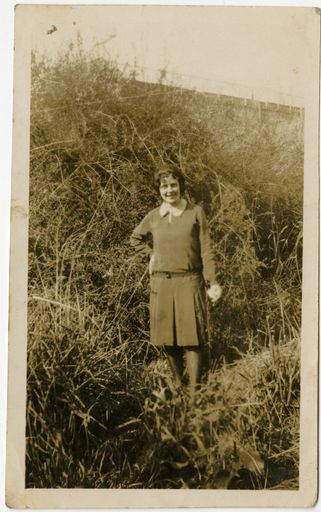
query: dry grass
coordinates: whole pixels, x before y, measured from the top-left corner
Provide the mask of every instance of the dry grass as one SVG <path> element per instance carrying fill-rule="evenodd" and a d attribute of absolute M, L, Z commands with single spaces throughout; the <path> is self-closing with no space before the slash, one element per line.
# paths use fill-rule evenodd
<path fill-rule="evenodd" d="M 298 483 L 299 389 L 299 345 L 301 286 L 302 163 L 302 117 L 300 111 L 279 111 L 234 99 L 204 95 L 156 84 L 145 84 L 124 76 L 115 64 L 83 54 L 80 47 L 53 64 L 34 55 L 31 115 L 30 192 L 28 388 L 27 418 L 26 485 L 30 487 L 155 488 L 295 488 Z M 208 372 L 193 408 L 184 393 L 173 390 L 166 362 L 148 339 L 148 280 L 145 266 L 129 251 L 128 238 L 133 228 L 158 199 L 152 185 L 152 174 L 160 160 L 172 161 L 186 172 L 188 197 L 204 205 L 215 242 L 218 276 L 225 289 L 219 305 L 208 310 L 210 339 Z"/>
<path fill-rule="evenodd" d="M 209 372 L 197 395 L 196 405 L 190 405 L 187 392 L 174 390 L 166 362 L 162 357 L 148 361 L 148 348 L 140 339 L 132 343 L 121 343 L 113 347 L 106 339 L 82 337 L 74 326 L 73 339 L 44 339 L 29 349 L 29 397 L 27 430 L 30 434 L 27 439 L 27 478 L 30 486 L 42 487 L 201 488 L 267 488 L 277 485 L 285 485 L 283 479 L 292 480 L 291 489 L 298 477 L 299 365 L 299 341 L 295 339 L 277 346 L 272 345 L 262 352 L 244 354 L 236 363 L 223 365 Z M 155 352 L 151 346 L 149 357 Z"/>

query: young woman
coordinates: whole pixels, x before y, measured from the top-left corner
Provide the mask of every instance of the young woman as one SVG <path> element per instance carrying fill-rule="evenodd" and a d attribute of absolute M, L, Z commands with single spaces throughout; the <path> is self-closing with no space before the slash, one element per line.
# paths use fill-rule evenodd
<path fill-rule="evenodd" d="M 158 346 L 164 346 L 176 384 L 180 385 L 186 370 L 188 376 L 190 392 L 192 396 L 200 380 L 202 369 L 202 347 L 206 339 L 206 306 L 205 285 L 209 286 L 207 292 L 213 304 L 221 296 L 221 289 L 216 281 L 212 246 L 204 212 L 200 206 L 192 204 L 182 197 L 185 189 L 184 178 L 180 171 L 164 168 L 156 174 L 155 179 L 162 201 L 161 205 L 149 212 L 132 234 L 131 243 L 135 250 L 149 261 L 150 281 L 150 321 L 151 341 Z"/>

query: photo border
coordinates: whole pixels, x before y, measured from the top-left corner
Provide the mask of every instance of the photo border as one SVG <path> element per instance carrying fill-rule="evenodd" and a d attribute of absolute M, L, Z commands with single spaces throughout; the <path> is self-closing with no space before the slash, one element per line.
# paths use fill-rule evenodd
<path fill-rule="evenodd" d="M 310 73 L 306 78 L 306 87 L 304 99 L 305 122 L 304 139 L 304 210 L 302 316 L 300 451 L 300 490 L 266 490 L 262 491 L 238 490 L 190 490 L 68 489 L 25 489 L 24 484 L 25 450 L 26 371 L 27 325 L 28 207 L 29 174 L 30 80 L 30 34 L 33 26 L 32 17 L 33 9 L 70 8 L 78 8 L 83 6 L 69 5 L 50 6 L 44 5 L 22 5 L 16 6 L 15 17 L 14 97 L 11 217 L 9 327 L 9 351 L 7 429 L 6 501 L 8 506 L 19 508 L 139 508 L 208 507 L 295 507 L 312 506 L 317 497 L 317 462 L 318 336 L 319 214 L 319 67 L 320 45 L 320 9 L 301 8 L 304 21 L 309 28 L 309 37 L 306 43 L 311 48 L 309 68 Z M 218 9 L 243 9 L 243 7 L 211 7 Z M 89 5 L 93 9 L 103 6 Z"/>

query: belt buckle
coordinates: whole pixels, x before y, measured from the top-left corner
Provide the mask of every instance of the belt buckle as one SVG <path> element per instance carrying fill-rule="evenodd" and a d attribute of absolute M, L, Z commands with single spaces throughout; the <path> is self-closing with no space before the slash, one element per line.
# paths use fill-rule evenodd
<path fill-rule="evenodd" d="M 166 272 L 166 278 L 169 279 L 171 278 L 171 273 L 170 272 Z"/>

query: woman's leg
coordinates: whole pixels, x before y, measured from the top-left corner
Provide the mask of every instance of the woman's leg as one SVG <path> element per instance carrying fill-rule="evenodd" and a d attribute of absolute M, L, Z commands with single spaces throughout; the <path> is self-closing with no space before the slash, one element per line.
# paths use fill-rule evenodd
<path fill-rule="evenodd" d="M 202 371 L 202 349 L 198 347 L 191 347 L 184 350 L 185 354 L 186 368 L 189 379 L 189 388 L 191 396 L 194 395 L 197 386 L 200 382 L 201 375 Z"/>
<path fill-rule="evenodd" d="M 180 347 L 170 346 L 165 346 L 165 350 L 171 369 L 173 374 L 174 380 L 176 386 L 180 386 L 182 382 L 184 372 L 183 353 L 182 349 Z"/>

